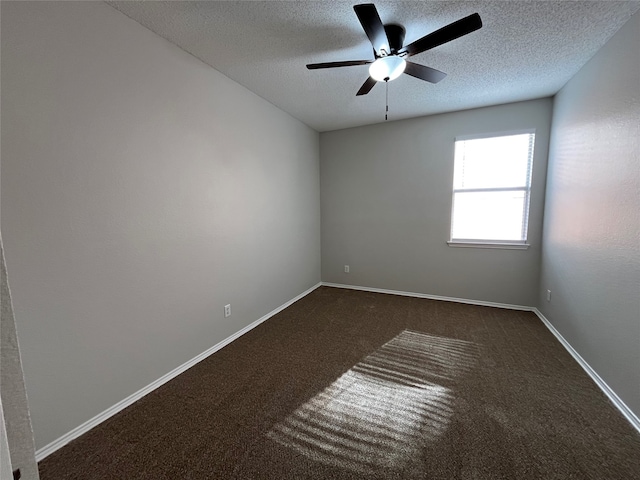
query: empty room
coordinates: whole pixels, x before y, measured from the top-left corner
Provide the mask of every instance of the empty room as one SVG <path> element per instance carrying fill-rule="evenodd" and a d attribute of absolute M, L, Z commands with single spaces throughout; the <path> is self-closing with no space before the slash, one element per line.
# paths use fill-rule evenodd
<path fill-rule="evenodd" d="M 640 2 L 636 1 L 135 1 L 4 1 L 0 1 L 0 213 L 2 265 L 0 372 L 0 480 L 125 479 L 409 479 L 640 479 Z"/>

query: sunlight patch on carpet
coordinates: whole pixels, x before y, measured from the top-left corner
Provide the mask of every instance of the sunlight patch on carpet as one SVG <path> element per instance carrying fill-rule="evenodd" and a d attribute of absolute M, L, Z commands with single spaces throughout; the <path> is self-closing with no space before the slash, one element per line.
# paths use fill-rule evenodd
<path fill-rule="evenodd" d="M 435 440 L 446 430 L 453 414 L 453 393 L 450 387 L 458 377 L 470 371 L 476 363 L 477 349 L 474 343 L 405 330 L 354 366 L 323 391 L 301 406 L 283 421 L 275 425 L 267 436 L 278 443 L 322 463 L 366 474 L 380 473 L 380 469 L 392 471 L 411 469 L 411 461 L 416 459 L 424 442 Z"/>

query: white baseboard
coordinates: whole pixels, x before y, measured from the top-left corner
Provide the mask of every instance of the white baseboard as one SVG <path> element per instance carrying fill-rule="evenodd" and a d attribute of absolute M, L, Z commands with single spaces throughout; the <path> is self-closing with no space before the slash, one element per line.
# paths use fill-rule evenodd
<path fill-rule="evenodd" d="M 618 396 L 586 361 L 581 356 L 560 333 L 542 313 L 536 307 L 532 310 L 540 319 L 550 331 L 554 335 L 577 362 L 592 379 L 596 384 L 611 401 L 638 432 L 640 433 L 640 420 L 635 414 Z"/>
<path fill-rule="evenodd" d="M 475 300 L 466 299 L 411 292 L 383 289 L 379 288 L 330 283 L 326 282 L 320 283 L 325 286 L 363 291 L 396 295 L 445 301 L 452 302 L 475 305 L 492 307 L 515 310 L 526 311 L 534 311 L 534 307 L 517 305 Z"/>
<path fill-rule="evenodd" d="M 230 336 L 178 367 L 99 414 L 50 443 L 36 451 L 36 462 L 40 461 L 73 440 L 106 420 L 190 368 L 270 318 L 321 286 L 321 282 L 312 287 Z"/>

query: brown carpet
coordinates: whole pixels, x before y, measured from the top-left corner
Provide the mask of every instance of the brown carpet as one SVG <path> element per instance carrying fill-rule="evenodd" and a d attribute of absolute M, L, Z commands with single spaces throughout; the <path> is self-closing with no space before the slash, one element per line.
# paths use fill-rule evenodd
<path fill-rule="evenodd" d="M 39 463 L 42 480 L 83 479 L 277 479 L 640 479 L 640 437 L 533 313 L 331 288 L 321 287 L 242 337 Z"/>

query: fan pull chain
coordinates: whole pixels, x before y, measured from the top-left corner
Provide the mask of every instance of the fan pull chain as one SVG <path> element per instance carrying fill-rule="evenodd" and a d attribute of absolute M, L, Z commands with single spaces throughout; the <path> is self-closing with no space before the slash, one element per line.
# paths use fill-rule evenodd
<path fill-rule="evenodd" d="M 388 119 L 388 113 L 389 109 L 388 102 L 388 79 L 385 80 L 386 88 L 386 104 L 385 117 L 385 121 L 389 120 Z"/>

